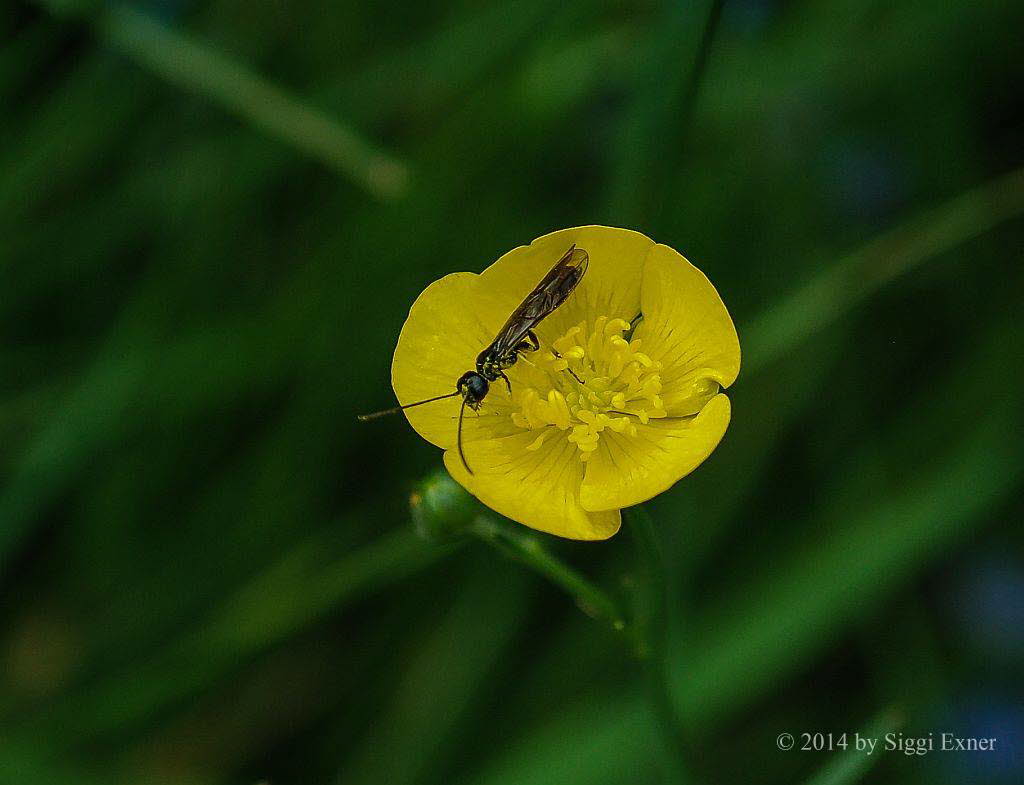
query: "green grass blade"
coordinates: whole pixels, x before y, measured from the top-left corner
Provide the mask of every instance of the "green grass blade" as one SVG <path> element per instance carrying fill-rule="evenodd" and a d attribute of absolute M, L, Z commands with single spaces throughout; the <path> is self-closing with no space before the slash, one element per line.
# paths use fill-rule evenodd
<path fill-rule="evenodd" d="M 98 12 L 93 23 L 100 37 L 170 84 L 205 97 L 257 127 L 291 145 L 348 177 L 378 198 L 391 200 L 403 196 L 408 186 L 409 172 L 406 164 L 381 150 L 343 122 L 295 98 L 257 74 L 200 42 L 170 29 L 139 10 L 122 3 Z"/>
<path fill-rule="evenodd" d="M 852 785 L 863 779 L 883 755 L 878 748 L 870 755 L 864 751 L 855 749 L 852 744 L 828 761 L 814 776 L 807 780 L 806 785 Z M 882 739 L 888 733 L 896 732 L 904 722 L 900 712 L 894 708 L 889 708 L 875 717 L 858 732 L 861 737 L 875 740 Z"/>
<path fill-rule="evenodd" d="M 1024 214 L 1024 169 L 1018 169 L 983 184 L 880 235 L 861 248 L 838 261 L 770 307 L 742 329 L 745 373 L 757 372 L 792 350 L 804 340 L 840 318 L 870 295 L 923 262 L 938 256 L 1006 221 Z"/>

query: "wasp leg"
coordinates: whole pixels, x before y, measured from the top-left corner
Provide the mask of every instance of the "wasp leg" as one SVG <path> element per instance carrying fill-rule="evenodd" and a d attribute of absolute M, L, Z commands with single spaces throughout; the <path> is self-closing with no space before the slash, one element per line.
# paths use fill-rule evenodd
<path fill-rule="evenodd" d="M 507 386 L 510 397 L 512 393 L 511 385 L 510 381 L 504 372 L 499 371 L 498 376 L 503 379 Z"/>
<path fill-rule="evenodd" d="M 538 338 L 532 330 L 527 331 L 524 341 L 523 339 L 516 347 L 516 352 L 521 353 L 538 351 L 540 347 L 540 343 Z"/>
<path fill-rule="evenodd" d="M 638 312 L 630 321 L 629 327 L 624 336 L 627 340 L 631 340 L 635 331 L 635 330 L 644 317 L 643 312 Z"/>
<path fill-rule="evenodd" d="M 583 380 L 570 368 L 566 368 L 565 371 L 571 375 L 577 383 L 581 384 L 581 385 L 585 384 Z"/>
<path fill-rule="evenodd" d="M 584 381 L 570 368 L 566 367 L 564 370 L 572 376 L 579 384 L 583 385 Z M 552 347 L 551 351 L 554 357 L 558 359 L 562 359 L 562 355 L 556 350 Z"/>

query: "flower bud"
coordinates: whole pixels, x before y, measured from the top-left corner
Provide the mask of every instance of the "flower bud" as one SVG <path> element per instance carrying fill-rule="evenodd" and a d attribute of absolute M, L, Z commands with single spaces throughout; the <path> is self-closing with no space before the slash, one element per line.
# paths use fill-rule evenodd
<path fill-rule="evenodd" d="M 420 482 L 410 496 L 410 505 L 413 521 L 417 533 L 422 539 L 438 542 L 450 541 L 461 537 L 480 509 L 477 501 L 442 469 Z"/>

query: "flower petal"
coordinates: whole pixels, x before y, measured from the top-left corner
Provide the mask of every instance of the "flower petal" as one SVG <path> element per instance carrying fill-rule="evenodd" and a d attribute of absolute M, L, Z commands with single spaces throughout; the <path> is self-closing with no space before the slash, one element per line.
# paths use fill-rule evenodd
<path fill-rule="evenodd" d="M 563 433 L 553 430 L 537 445 L 538 431 L 528 431 L 501 438 L 478 440 L 465 445 L 466 457 L 475 474 L 467 473 L 456 450 L 448 450 L 444 456 L 445 465 L 452 477 L 483 503 L 506 517 L 535 529 L 563 537 L 581 540 L 601 540 L 612 536 L 620 527 L 620 516 L 617 509 L 600 512 L 587 512 L 579 503 L 580 487 L 584 471 L 575 446 L 567 441 Z"/>
<path fill-rule="evenodd" d="M 720 394 L 710 400 L 696 417 L 652 420 L 646 425 L 637 424 L 637 437 L 605 431 L 598 449 L 587 462 L 586 475 L 580 491 L 580 502 L 585 510 L 613 510 L 643 502 L 663 492 L 702 463 L 717 446 L 725 432 L 730 419 L 730 403 L 726 395 Z"/>
<path fill-rule="evenodd" d="M 404 405 L 455 391 L 458 379 L 468 370 L 474 369 L 476 356 L 493 338 L 476 317 L 472 306 L 476 296 L 477 274 L 463 272 L 448 275 L 428 286 L 413 304 L 399 337 L 392 364 L 392 385 L 400 404 Z M 455 446 L 458 420 L 462 400 L 459 396 L 404 410 L 412 427 L 425 439 L 435 445 L 446 449 Z M 499 432 L 491 432 L 488 426 L 501 424 L 502 418 L 484 419 L 467 410 L 466 415 L 467 434 L 495 436 L 508 432 L 509 425 Z M 507 394 L 502 391 L 500 395 L 488 395 L 489 415 L 497 414 L 503 395 L 507 404 Z"/>
<path fill-rule="evenodd" d="M 731 318 L 717 291 L 703 273 L 677 252 L 663 244 L 652 249 L 644 269 L 641 298 L 643 317 L 633 336 L 640 340 L 645 353 L 662 364 L 663 403 L 671 416 L 686 416 L 696 413 L 717 391 L 718 386 L 727 387 L 735 381 L 740 368 L 740 348 L 737 334 Z"/>
<path fill-rule="evenodd" d="M 493 316 L 492 323 L 495 333 L 524 298 L 573 244 L 587 252 L 590 258 L 589 267 L 580 284 L 567 301 L 541 324 L 537 331 L 545 345 L 573 325 L 583 321 L 590 324 L 599 316 L 629 320 L 639 313 L 642 273 L 647 255 L 655 245 L 651 239 L 635 231 L 603 226 L 586 226 L 560 230 L 540 237 L 527 246 L 520 246 L 505 254 L 480 275 L 478 303 Z"/>

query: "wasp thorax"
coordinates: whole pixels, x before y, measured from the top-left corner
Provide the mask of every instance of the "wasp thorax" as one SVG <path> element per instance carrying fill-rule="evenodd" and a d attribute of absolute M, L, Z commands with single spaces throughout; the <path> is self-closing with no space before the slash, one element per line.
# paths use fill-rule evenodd
<path fill-rule="evenodd" d="M 519 411 L 512 412 L 512 420 L 520 428 L 542 431 L 528 449 L 536 449 L 557 430 L 567 432 L 567 440 L 576 445 L 584 462 L 598 447 L 602 438 L 615 439 L 615 434 L 637 436 L 637 426 L 667 415 L 661 397 L 662 383 L 660 378 L 661 364 L 640 351 L 640 340 L 625 338 L 631 325 L 623 319 L 602 316 L 590 323 L 579 323 L 553 342 L 553 350 L 538 351 L 537 367 L 543 371 L 549 385 L 520 386 L 514 398 Z M 541 373 L 532 377 L 540 382 Z"/>

